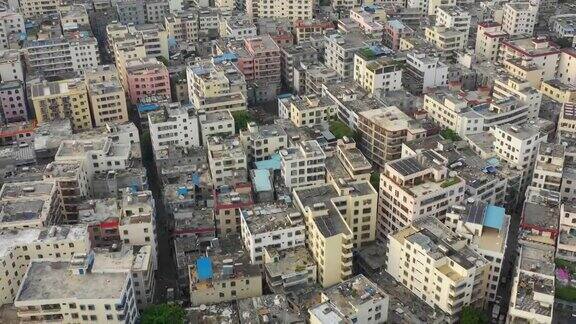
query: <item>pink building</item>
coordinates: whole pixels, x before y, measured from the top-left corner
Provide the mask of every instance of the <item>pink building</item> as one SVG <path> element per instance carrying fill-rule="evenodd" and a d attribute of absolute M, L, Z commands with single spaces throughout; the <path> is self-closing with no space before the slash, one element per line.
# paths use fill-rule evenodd
<path fill-rule="evenodd" d="M 281 70 L 280 49 L 274 40 L 269 35 L 249 38 L 244 39 L 244 48 L 238 52 L 239 58 L 236 64 L 245 77 L 246 81 L 264 81 L 270 83 L 277 83 L 279 87 Z"/>
<path fill-rule="evenodd" d="M 155 95 L 163 95 L 171 98 L 170 80 L 168 71 L 165 65 L 154 58 L 143 58 L 130 60 L 126 64 L 128 91 L 131 104 L 137 104 L 143 98 Z"/>
<path fill-rule="evenodd" d="M 26 106 L 25 93 L 22 82 L 18 80 L 11 80 L 11 81 L 0 82 L 0 104 L 1 108 L 0 113 L 0 118 L 2 123 L 7 123 L 24 121 L 28 120 L 28 115 Z"/>
<path fill-rule="evenodd" d="M 414 31 L 409 27 L 403 23 L 399 20 L 388 20 L 384 26 L 383 41 L 384 45 L 394 50 L 398 50 L 400 43 L 400 39 L 404 37 L 408 37 L 414 34 Z"/>

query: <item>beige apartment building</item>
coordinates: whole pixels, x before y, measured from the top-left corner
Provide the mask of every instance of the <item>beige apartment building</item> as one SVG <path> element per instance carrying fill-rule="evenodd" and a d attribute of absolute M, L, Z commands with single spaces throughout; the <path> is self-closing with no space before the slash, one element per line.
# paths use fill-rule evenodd
<path fill-rule="evenodd" d="M 313 16 L 314 2 L 310 0 L 290 0 L 286 1 L 280 0 L 273 0 L 269 1 L 263 0 L 246 0 L 246 14 L 254 19 L 261 18 L 280 18 L 287 19 L 292 21 L 312 19 Z"/>
<path fill-rule="evenodd" d="M 205 60 L 194 64 L 187 67 L 188 93 L 190 101 L 197 110 L 203 110 L 207 112 L 221 110 L 237 111 L 238 110 L 246 110 L 247 104 L 247 98 L 246 81 L 244 76 L 235 65 L 228 63 L 215 63 L 209 60 Z"/>
<path fill-rule="evenodd" d="M 498 58 L 499 48 L 502 41 L 508 37 L 508 34 L 502 30 L 501 24 L 494 22 L 483 22 L 478 24 L 475 47 L 475 52 L 479 62 L 486 61 L 494 61 Z"/>
<path fill-rule="evenodd" d="M 455 233 L 468 239 L 470 247 L 485 258 L 490 263 L 488 280 L 486 284 L 486 301 L 491 302 L 496 300 L 497 292 L 500 282 L 504 260 L 504 256 L 507 245 L 508 234 L 510 223 L 510 216 L 505 214 L 505 209 L 501 207 L 490 205 L 483 201 L 475 201 L 460 205 L 454 205 L 446 215 L 445 224 L 448 227 Z"/>
<path fill-rule="evenodd" d="M 86 85 L 82 79 L 69 79 L 58 81 L 37 83 L 31 85 L 31 98 L 35 113 L 36 119 L 39 124 L 53 120 L 66 118 L 70 119 L 75 130 L 80 130 L 92 128 L 91 114 Z"/>
<path fill-rule="evenodd" d="M 57 188 L 60 201 L 60 205 L 62 209 L 62 222 L 70 224 L 78 221 L 78 206 L 82 204 L 87 197 L 91 195 L 90 184 L 91 180 L 84 161 L 52 161 L 46 167 L 44 173 L 44 180 L 53 182 Z"/>
<path fill-rule="evenodd" d="M 240 131 L 240 139 L 247 151 L 247 155 L 250 161 L 260 161 L 268 159 L 279 151 L 287 147 L 288 143 L 288 137 L 286 131 L 280 126 L 275 124 L 263 125 L 258 125 L 254 122 L 249 122 L 246 129 Z"/>
<path fill-rule="evenodd" d="M 228 236 L 219 239 L 218 247 L 206 256 L 202 256 L 189 266 L 191 304 L 194 306 L 214 304 L 233 301 L 246 298 L 257 297 L 262 296 L 262 277 L 259 265 L 254 265 L 250 264 L 249 255 L 241 248 L 242 244 L 240 240 L 237 236 Z"/>
<path fill-rule="evenodd" d="M 563 83 L 558 79 L 553 79 L 553 80 L 542 82 L 540 88 L 540 92 L 545 96 L 559 103 L 576 103 L 576 85 L 572 85 Z"/>
<path fill-rule="evenodd" d="M 94 273 L 90 271 L 89 258 L 86 254 L 77 254 L 71 261 L 62 261 L 40 260 L 32 262 L 28 268 L 14 303 L 19 318 L 22 323 L 39 322 L 73 323 L 82 321 L 99 322 L 106 322 L 113 321 L 125 323 L 137 323 L 139 314 L 135 299 L 133 282 L 129 273 L 124 272 L 110 273 Z"/>
<path fill-rule="evenodd" d="M 331 183 L 337 186 L 341 184 L 341 179 L 342 179 L 348 182 L 363 181 L 369 181 L 372 170 L 372 166 L 361 151 L 356 146 L 355 140 L 345 137 L 337 141 L 336 148 L 334 155 L 327 157 L 325 163 L 327 183 Z"/>
<path fill-rule="evenodd" d="M 508 59 L 516 58 L 528 60 L 539 68 L 544 69 L 543 81 L 546 81 L 555 78 L 559 62 L 560 52 L 557 46 L 544 37 L 538 37 L 536 38 L 524 38 L 502 41 L 502 42 L 499 48 L 499 61 L 502 62 Z"/>
<path fill-rule="evenodd" d="M 306 243 L 317 265 L 317 282 L 324 287 L 329 287 L 339 283 L 349 278 L 352 274 L 352 260 L 353 252 L 352 233 L 336 206 L 330 201 L 326 203 L 316 203 L 311 206 L 305 206 L 299 199 L 298 193 L 299 189 L 294 190 L 295 204 L 304 215 L 307 233 L 307 238 Z"/>
<path fill-rule="evenodd" d="M 68 260 L 76 253 L 84 253 L 88 252 L 90 245 L 88 234 L 85 226 L 81 225 L 74 226 L 52 226 L 37 228 L 15 229 L 4 229 L 0 230 L 0 239 L 3 243 L 3 249 L 0 255 L 0 270 L 3 275 L 3 280 L 0 281 L 0 305 L 12 304 L 20 287 L 24 280 L 24 276 L 32 260 L 45 259 L 64 261 Z"/>
<path fill-rule="evenodd" d="M 425 33 L 426 41 L 434 45 L 438 49 L 442 51 L 449 51 L 462 50 L 466 47 L 468 39 L 468 31 L 463 31 L 453 28 L 434 26 L 425 28 Z"/>
<path fill-rule="evenodd" d="M 58 9 L 62 3 L 58 0 L 21 0 L 20 3 L 21 12 L 22 12 L 25 18 L 31 18 L 43 15 L 50 14 L 54 14 L 58 13 Z"/>
<path fill-rule="evenodd" d="M 503 8 L 502 27 L 504 32 L 511 36 L 515 36 L 526 35 L 531 36 L 533 33 L 535 24 L 537 23 L 538 8 L 537 4 L 526 1 L 527 2 L 516 2 L 504 4 Z"/>
<path fill-rule="evenodd" d="M 125 92 L 120 80 L 117 69 L 114 65 L 105 65 L 86 71 L 90 74 L 85 77 L 86 81 L 91 110 L 96 128 L 111 123 L 123 123 L 128 121 L 128 111 Z"/>
<path fill-rule="evenodd" d="M 388 235 L 388 256 L 385 270 L 395 279 L 407 288 L 429 306 L 439 308 L 455 320 L 464 307 L 468 306 L 481 308 L 484 302 L 490 264 L 487 260 L 468 246 L 467 239 L 454 233 L 432 215 L 417 220 L 405 228 Z"/>
<path fill-rule="evenodd" d="M 337 107 L 335 102 L 328 97 L 315 94 L 309 94 L 298 97 L 294 96 L 287 98 L 278 99 L 279 118 L 288 118 L 298 127 L 306 126 L 311 127 L 318 125 L 326 124 L 332 119 L 336 118 Z"/>
<path fill-rule="evenodd" d="M 241 143 L 239 137 L 235 136 L 225 138 L 221 137 L 210 137 L 207 144 L 208 150 L 208 159 L 213 183 L 215 188 L 225 185 L 233 185 L 234 181 L 247 178 L 248 160 L 245 148 Z"/>
<path fill-rule="evenodd" d="M 380 176 L 380 182 L 378 212 L 377 238 L 382 241 L 386 240 L 386 235 L 396 232 L 417 220 L 429 216 L 443 220 L 449 207 L 464 200 L 465 182 L 460 176 L 451 173 L 448 168 L 441 163 L 443 158 L 433 151 L 426 151 L 414 156 L 395 160 L 386 164 Z"/>
<path fill-rule="evenodd" d="M 376 168 L 383 168 L 385 163 L 400 158 L 402 143 L 408 141 L 426 136 L 426 132 L 417 121 L 413 119 L 394 106 L 375 109 L 360 112 L 358 120 L 358 129 L 361 134 L 361 140 L 358 146 L 365 155 L 368 160 L 373 163 Z"/>
<path fill-rule="evenodd" d="M 306 188 L 298 189 L 294 191 L 295 198 L 302 207 L 301 210 L 312 209 L 318 204 L 323 204 L 327 206 L 334 204 L 350 230 L 351 230 L 353 247 L 356 248 L 362 247 L 375 240 L 376 233 L 377 211 L 377 193 L 368 181 L 348 182 L 340 178 L 335 184 L 327 184 Z"/>

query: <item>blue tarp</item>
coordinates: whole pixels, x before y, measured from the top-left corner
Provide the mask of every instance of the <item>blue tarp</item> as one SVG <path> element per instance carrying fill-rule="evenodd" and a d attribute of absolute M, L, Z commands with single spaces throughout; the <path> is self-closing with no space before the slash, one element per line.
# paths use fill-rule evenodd
<path fill-rule="evenodd" d="M 280 155 L 276 153 L 276 154 L 272 155 L 270 159 L 256 162 L 255 163 L 257 169 L 263 169 L 280 170 L 281 166 L 281 160 Z"/>
<path fill-rule="evenodd" d="M 271 191 L 272 189 L 272 185 L 270 181 L 270 171 L 267 169 L 256 169 L 252 172 L 254 172 L 254 179 L 253 179 L 256 191 L 259 192 Z"/>
<path fill-rule="evenodd" d="M 486 208 L 485 215 L 483 223 L 484 226 L 492 228 L 499 230 L 501 230 L 505 215 L 505 209 L 501 207 L 491 205 Z"/>
<path fill-rule="evenodd" d="M 158 104 L 154 103 L 147 103 L 145 104 L 138 104 L 137 107 L 138 111 L 141 112 L 148 112 L 156 110 L 160 108 L 160 107 Z"/>
<path fill-rule="evenodd" d="M 238 60 L 238 56 L 236 53 L 228 52 L 214 57 L 213 58 L 213 62 L 216 63 L 221 63 L 226 61 L 235 62 Z"/>
<path fill-rule="evenodd" d="M 188 193 L 188 189 L 185 187 L 179 187 L 177 191 L 178 195 L 181 195 L 186 196 Z"/>
<path fill-rule="evenodd" d="M 210 258 L 206 257 L 201 257 L 196 260 L 196 263 L 198 280 L 204 280 L 211 279 L 213 276 L 212 262 Z"/>
<path fill-rule="evenodd" d="M 201 178 L 199 173 L 195 172 L 192 174 L 192 180 L 191 178 L 192 183 L 196 186 L 200 186 L 201 182 Z"/>

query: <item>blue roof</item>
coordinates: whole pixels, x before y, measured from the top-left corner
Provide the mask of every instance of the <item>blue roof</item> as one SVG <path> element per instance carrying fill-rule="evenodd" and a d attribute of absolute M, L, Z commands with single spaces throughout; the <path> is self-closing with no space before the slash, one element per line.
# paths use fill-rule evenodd
<path fill-rule="evenodd" d="M 255 185 L 255 190 L 258 192 L 271 191 L 272 189 L 272 185 L 270 179 L 270 171 L 267 169 L 256 169 L 252 172 L 254 172 L 254 176 L 253 181 Z"/>
<path fill-rule="evenodd" d="M 255 163 L 257 169 L 265 169 L 280 170 L 281 166 L 281 160 L 280 156 L 277 152 L 276 154 L 272 155 L 270 159 L 256 162 Z"/>
<path fill-rule="evenodd" d="M 277 98 L 280 99 L 291 98 L 293 95 L 290 93 L 283 93 L 285 94 L 281 94 L 277 95 Z"/>
<path fill-rule="evenodd" d="M 228 52 L 217 56 L 213 57 L 213 62 L 216 63 L 221 63 L 227 61 L 229 61 L 234 62 L 238 60 L 238 56 L 236 53 Z"/>
<path fill-rule="evenodd" d="M 192 180 L 191 178 L 192 183 L 196 186 L 200 186 L 201 182 L 201 177 L 199 173 L 198 172 L 194 172 L 192 175 Z"/>
<path fill-rule="evenodd" d="M 491 205 L 486 208 L 485 215 L 483 223 L 484 226 L 492 228 L 499 230 L 501 230 L 505 215 L 505 209 L 501 207 Z"/>
<path fill-rule="evenodd" d="M 199 280 L 204 280 L 211 279 L 213 276 L 212 262 L 210 258 L 206 257 L 201 257 L 196 260 L 197 275 L 198 279 Z"/>
<path fill-rule="evenodd" d="M 186 196 L 188 193 L 188 189 L 185 187 L 181 187 L 177 189 L 178 196 L 179 195 L 181 195 Z"/>
<path fill-rule="evenodd" d="M 160 106 L 156 103 L 147 103 L 143 104 L 138 104 L 137 107 L 138 111 L 141 112 L 148 112 L 156 110 L 160 108 Z"/>

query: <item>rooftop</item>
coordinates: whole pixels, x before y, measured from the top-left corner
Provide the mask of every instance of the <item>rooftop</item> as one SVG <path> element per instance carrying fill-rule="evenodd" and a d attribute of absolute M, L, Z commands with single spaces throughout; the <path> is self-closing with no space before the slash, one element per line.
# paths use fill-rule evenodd
<path fill-rule="evenodd" d="M 301 245 L 288 249 L 279 250 L 272 247 L 266 249 L 268 254 L 278 258 L 276 262 L 265 263 L 264 266 L 269 276 L 273 278 L 286 275 L 288 276 L 296 272 L 302 271 L 310 266 L 317 266 L 309 250 L 303 245 Z"/>
<path fill-rule="evenodd" d="M 238 309 L 241 324 L 281 323 L 290 323 L 303 322 L 305 321 L 292 311 L 289 305 L 285 295 L 271 294 L 273 295 L 265 295 L 257 297 L 243 299 L 238 301 Z"/>
<path fill-rule="evenodd" d="M 374 283 L 368 279 L 363 275 L 359 275 L 327 289 L 324 293 L 326 296 L 338 309 L 342 313 L 347 317 L 352 316 L 356 313 L 358 308 L 365 304 L 371 304 L 390 297 Z"/>
<path fill-rule="evenodd" d="M 360 116 L 364 118 L 387 131 L 392 132 L 400 131 L 408 129 L 415 131 L 424 131 L 424 130 L 419 123 L 396 107 L 394 106 L 390 106 L 388 107 L 382 107 L 378 109 L 374 109 L 360 112 Z"/>
<path fill-rule="evenodd" d="M 247 278 L 260 276 L 260 269 L 258 265 L 251 265 L 249 261 L 249 255 L 241 248 L 242 244 L 239 237 L 235 236 L 229 236 L 218 239 L 217 247 L 213 249 L 209 255 L 204 257 L 198 258 L 195 263 L 190 266 L 190 278 L 192 285 L 192 289 L 201 290 L 210 287 L 212 283 L 221 280 L 227 280 L 231 278 Z"/>
<path fill-rule="evenodd" d="M 34 228 L 20 229 L 0 230 L 0 256 L 3 256 L 15 247 L 19 246 L 28 245 L 37 242 L 49 243 L 63 241 L 72 241 L 87 238 L 87 231 L 86 227 L 82 225 L 66 226 L 54 226 L 47 228 Z"/>
<path fill-rule="evenodd" d="M 521 245 L 520 252 L 519 266 L 520 270 L 537 273 L 543 275 L 553 277 L 555 268 L 554 259 L 554 255 L 555 251 L 553 246 L 549 246 L 542 244 L 533 244 L 531 245 Z"/>
<path fill-rule="evenodd" d="M 130 274 L 125 272 L 115 273 L 88 273 L 84 275 L 77 275 L 69 271 L 73 264 L 69 262 L 41 261 L 32 261 L 25 276 L 15 299 L 15 303 L 30 301 L 45 300 L 58 300 L 74 298 L 82 300 L 103 299 L 113 299 L 120 302 Z"/>
<path fill-rule="evenodd" d="M 302 216 L 296 208 L 280 203 L 271 204 L 266 203 L 262 204 L 256 204 L 247 209 L 242 210 L 242 215 L 252 235 L 259 234 L 264 234 L 273 231 L 281 230 L 297 226 L 304 226 Z"/>

